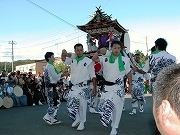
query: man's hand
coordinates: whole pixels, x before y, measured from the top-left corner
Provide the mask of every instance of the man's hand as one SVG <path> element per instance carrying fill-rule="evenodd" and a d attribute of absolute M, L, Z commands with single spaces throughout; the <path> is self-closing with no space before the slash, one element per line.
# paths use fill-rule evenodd
<path fill-rule="evenodd" d="M 136 72 L 138 71 L 138 68 L 133 66 L 132 69 L 135 73 Z"/>
<path fill-rule="evenodd" d="M 92 91 L 92 95 L 95 96 L 97 94 L 97 90 L 96 87 L 93 87 Z"/>
<path fill-rule="evenodd" d="M 63 60 L 64 62 L 68 54 L 66 50 L 64 49 L 63 48 L 61 55 L 62 62 Z"/>
<path fill-rule="evenodd" d="M 63 48 L 61 56 L 62 55 L 63 56 L 67 56 L 68 54 L 66 50 L 64 49 Z"/>
<path fill-rule="evenodd" d="M 62 72 L 62 73 L 61 77 L 65 77 L 66 76 L 66 72 Z"/>
<path fill-rule="evenodd" d="M 62 72 L 62 77 L 65 77 L 63 76 L 68 77 L 69 74 L 68 71 L 64 70 L 66 71 Z"/>
<path fill-rule="evenodd" d="M 101 53 L 99 54 L 105 55 L 107 50 L 104 46 L 103 48 L 100 48 L 99 52 Z"/>
<path fill-rule="evenodd" d="M 128 88 L 128 92 L 131 93 L 132 89 L 132 84 L 129 84 Z"/>

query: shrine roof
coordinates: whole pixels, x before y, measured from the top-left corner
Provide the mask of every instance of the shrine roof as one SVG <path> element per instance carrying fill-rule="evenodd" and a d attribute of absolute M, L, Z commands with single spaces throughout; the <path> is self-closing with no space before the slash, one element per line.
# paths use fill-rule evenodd
<path fill-rule="evenodd" d="M 117 19 L 113 20 L 111 20 L 111 14 L 110 16 L 101 11 L 100 7 L 96 9 L 98 10 L 96 12 L 95 10 L 94 16 L 88 23 L 84 25 L 78 26 L 77 27 L 81 30 L 88 33 L 89 30 L 98 29 L 104 28 L 108 28 L 112 27 L 110 28 L 117 30 L 119 32 L 123 32 L 123 33 L 127 31 L 127 30 L 118 23 Z"/>

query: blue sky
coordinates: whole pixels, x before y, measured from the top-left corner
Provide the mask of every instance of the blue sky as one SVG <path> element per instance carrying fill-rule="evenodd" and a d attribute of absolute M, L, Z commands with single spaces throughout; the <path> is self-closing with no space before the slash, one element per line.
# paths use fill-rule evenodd
<path fill-rule="evenodd" d="M 117 19 L 120 24 L 129 31 L 131 42 L 131 52 L 138 49 L 146 53 L 145 37 L 147 36 L 149 48 L 153 46 L 156 39 L 160 37 L 166 38 L 169 44 L 167 51 L 175 55 L 179 60 L 180 58 L 178 48 L 180 41 L 179 34 L 180 36 L 180 0 L 169 1 L 171 0 L 128 0 L 98 0 L 100 1 L 93 0 L 89 1 L 81 0 L 76 1 L 70 0 L 63 1 L 53 0 L 49 1 L 39 0 L 30 0 L 34 3 L 40 6 L 40 7 L 35 6 L 28 0 L 21 0 L 17 1 L 13 0 L 1 0 L 0 3 L 0 61 L 11 61 L 11 45 L 7 42 L 13 40 L 17 42 L 14 46 L 14 50 L 15 60 L 24 59 L 42 59 L 46 51 L 54 51 L 56 56 L 59 56 L 63 47 L 69 51 L 73 51 L 73 46 L 78 42 L 85 44 L 86 40 L 86 33 L 80 31 L 75 27 L 72 26 L 87 24 L 86 23 L 90 20 L 89 15 L 96 11 L 96 7 L 101 6 L 102 10 L 109 15 L 112 15 L 112 19 Z M 49 14 L 40 8 L 41 7 L 50 12 L 59 17 L 59 19 Z M 69 22 L 67 24 L 63 21 Z"/>

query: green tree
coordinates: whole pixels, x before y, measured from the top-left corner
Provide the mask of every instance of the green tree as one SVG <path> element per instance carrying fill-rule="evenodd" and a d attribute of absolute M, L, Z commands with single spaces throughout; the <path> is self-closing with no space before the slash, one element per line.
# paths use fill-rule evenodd
<path fill-rule="evenodd" d="M 134 54 L 138 54 L 136 53 L 140 54 L 140 59 L 141 57 L 140 61 L 143 63 L 145 63 L 148 58 L 148 54 L 144 55 L 144 53 L 138 49 L 139 50 L 135 50 Z"/>
<path fill-rule="evenodd" d="M 7 72 L 11 72 L 12 68 L 12 66 L 11 62 L 0 62 L 0 71 L 5 70 L 5 67 Z"/>
<path fill-rule="evenodd" d="M 12 63 L 10 62 L 0 62 L 0 71 L 5 70 L 5 66 L 6 66 L 6 70 L 8 73 L 12 71 Z M 28 59 L 26 60 L 22 60 L 14 61 L 14 69 L 15 71 L 15 67 L 19 65 L 27 64 L 35 62 L 35 60 L 32 60 Z"/>
<path fill-rule="evenodd" d="M 56 60 L 55 62 L 55 66 L 58 71 L 60 72 L 64 72 L 66 69 L 66 71 L 70 71 L 70 66 L 66 65 L 60 60 Z"/>

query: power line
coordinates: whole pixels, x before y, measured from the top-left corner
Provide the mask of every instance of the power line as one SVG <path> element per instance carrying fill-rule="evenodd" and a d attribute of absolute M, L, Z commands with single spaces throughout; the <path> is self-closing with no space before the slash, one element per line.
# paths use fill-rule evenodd
<path fill-rule="evenodd" d="M 129 30 L 129 32 L 134 32 L 135 33 L 143 36 L 143 38 L 146 38 L 146 35 L 132 30 Z"/>
<path fill-rule="evenodd" d="M 38 46 L 52 42 L 56 41 L 57 40 L 62 39 L 60 38 L 56 38 L 58 39 L 54 39 L 43 43 L 31 45 L 31 46 L 20 47 L 18 48 L 13 48 L 16 49 L 29 48 L 31 47 Z M 68 35 L 67 35 L 63 37 L 68 37 L 76 34 L 79 32 L 74 32 L 76 33 L 72 33 Z M 76 38 L 78 38 L 77 36 Z"/>
<path fill-rule="evenodd" d="M 105 8 L 107 4 L 108 4 L 110 0 L 108 0 L 104 6 L 103 8 Z"/>
<path fill-rule="evenodd" d="M 1 53 L 12 53 L 10 52 L 0 52 Z"/>
<path fill-rule="evenodd" d="M 41 45 L 49 43 L 60 39 L 60 38 L 52 40 L 42 43 L 33 45 L 24 47 L 14 48 L 17 49 L 28 48 Z"/>
<path fill-rule="evenodd" d="M 25 42 L 29 41 L 27 42 L 33 42 L 31 41 L 42 39 L 48 36 L 49 37 L 51 36 L 49 35 L 54 35 L 60 33 L 66 33 L 71 30 L 72 30 L 72 29 L 68 27 L 64 27 L 61 29 L 57 29 L 59 30 L 52 31 L 48 33 L 46 33 L 42 35 L 37 36 L 33 38 L 30 38 L 23 40 L 17 42 L 22 42 L 27 41 Z M 78 24 L 78 23 L 83 21 L 89 17 L 86 17 L 86 18 L 80 21 L 75 22 Z M 76 28 L 75 30 L 81 31 L 80 30 Z"/>
<path fill-rule="evenodd" d="M 147 44 L 145 43 L 137 42 L 135 41 L 131 41 L 131 42 L 139 44 Z"/>
<path fill-rule="evenodd" d="M 42 40 L 47 37 L 53 37 L 55 35 L 66 32 L 72 30 L 70 29 L 66 28 L 64 29 L 60 29 L 47 33 L 45 33 L 45 34 L 30 38 L 19 41 L 17 42 L 29 42 L 36 41 L 42 39 Z"/>
<path fill-rule="evenodd" d="M 5 56 L 0 56 L 3 57 L 10 57 L 12 56 L 7 56 L 3 55 Z"/>
<path fill-rule="evenodd" d="M 77 27 L 72 24 L 68 22 L 54 14 L 40 6 L 33 2 L 29 0 L 25 0 L 28 2 L 39 8 L 52 16 L 62 21 L 70 26 L 74 28 L 75 28 Z M 24 47 L 18 48 L 14 48 L 16 49 L 27 48 L 40 45 L 49 43 L 60 39 L 59 37 L 58 39 L 56 39 L 42 43 L 34 45 Z M 134 41 L 130 41 L 132 42 L 142 44 L 146 44 L 144 43 L 136 42 Z M 110 0 L 108 0 L 104 6 L 104 7 L 108 4 Z M 137 33 L 136 31 L 135 33 Z"/>
<path fill-rule="evenodd" d="M 76 28 L 77 30 L 76 26 L 75 26 L 72 24 L 68 22 L 54 14 L 40 6 L 33 2 L 29 0 L 25 0 L 28 2 L 39 8 L 52 16 L 58 19 L 72 27 Z"/>
<path fill-rule="evenodd" d="M 77 29 L 77 27 L 70 23 L 61 18 L 47 10 L 40 6 L 30 0 L 25 0 L 28 2 L 39 8 L 52 16 L 62 21 L 72 27 Z M 22 47 L 21 48 L 28 48 L 31 47 L 40 45 L 52 42 L 58 40 L 59 40 L 59 38 L 54 40 L 53 40 L 45 42 L 46 43 L 42 43 L 30 46 Z M 104 6 L 104 7 L 108 4 L 110 0 L 108 0 Z M 21 49 L 19 48 L 17 48 L 15 49 Z M 135 43 L 137 43 L 136 41 Z"/>
<path fill-rule="evenodd" d="M 2 48 L 5 49 L 13 49 L 11 48 Z"/>
<path fill-rule="evenodd" d="M 73 38 L 72 38 L 63 42 L 61 42 L 48 46 L 47 46 L 43 48 L 40 49 L 43 49 L 48 48 L 59 45 L 60 44 L 68 42 L 83 36 L 87 34 L 84 34 L 77 37 Z M 27 52 L 32 52 L 32 50 L 26 50 L 28 51 L 24 51 Z M 15 53 L 19 53 L 21 52 L 17 52 Z M 44 50 L 40 51 L 43 52 L 43 51 Z M 34 49 L 33 48 L 33 50 L 34 50 Z"/>
<path fill-rule="evenodd" d="M 40 6 L 30 0 L 25 0 L 28 2 L 39 8 L 52 16 L 62 21 L 72 27 L 77 29 L 77 27 L 70 23 L 61 18 L 47 10 Z M 59 38 L 54 40 L 53 40 L 43 43 L 30 46 L 22 47 L 20 48 L 27 48 L 40 45 L 55 41 L 55 40 L 59 40 Z M 17 49 L 21 49 L 19 48 L 14 48 Z M 62 31 L 61 30 L 61 32 L 62 32 Z"/>
<path fill-rule="evenodd" d="M 59 44 L 65 43 L 73 40 L 83 36 L 87 34 L 82 34 L 84 35 L 81 35 L 77 37 L 67 40 L 63 42 L 55 43 L 57 44 L 53 45 L 42 48 L 43 49 L 47 48 L 58 45 Z"/>
<path fill-rule="evenodd" d="M 1 40 L 0 41 L 2 43 L 8 42 L 9 41 Z"/>

